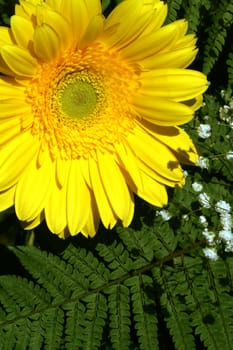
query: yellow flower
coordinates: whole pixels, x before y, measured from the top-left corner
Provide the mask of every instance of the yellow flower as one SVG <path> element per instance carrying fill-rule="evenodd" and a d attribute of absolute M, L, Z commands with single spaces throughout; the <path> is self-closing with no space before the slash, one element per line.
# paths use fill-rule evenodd
<path fill-rule="evenodd" d="M 167 203 L 166 186 L 182 186 L 185 179 L 179 162 L 196 162 L 197 152 L 188 135 L 177 126 L 185 123 L 193 118 L 194 111 L 200 107 L 203 92 L 207 89 L 206 77 L 200 72 L 185 69 L 194 59 L 197 52 L 195 35 L 186 35 L 188 25 L 185 20 L 179 20 L 168 25 L 162 26 L 167 14 L 167 5 L 158 0 L 125 0 L 106 18 L 102 15 L 100 0 L 20 0 L 10 21 L 10 28 L 0 27 L 0 70 L 3 74 L 0 79 L 0 211 L 15 205 L 16 213 L 26 229 L 32 229 L 45 219 L 49 230 L 63 238 L 80 232 L 86 236 L 95 236 L 100 220 L 106 228 L 112 228 L 119 219 L 125 227 L 130 224 L 134 211 L 134 193 L 153 205 L 160 207 Z"/>

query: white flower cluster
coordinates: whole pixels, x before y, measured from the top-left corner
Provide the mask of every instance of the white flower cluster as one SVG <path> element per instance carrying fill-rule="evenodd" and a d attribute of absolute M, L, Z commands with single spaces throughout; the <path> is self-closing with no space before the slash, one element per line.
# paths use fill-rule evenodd
<path fill-rule="evenodd" d="M 219 231 L 218 235 L 221 240 L 225 242 L 225 251 L 228 252 L 233 252 L 233 235 L 232 230 L 233 224 L 231 215 L 230 210 L 231 212 L 231 207 L 229 203 L 226 202 L 221 200 L 217 202 L 215 207 L 217 212 L 220 214 L 220 221 L 222 226 L 222 230 Z"/>
<path fill-rule="evenodd" d="M 223 105 L 219 110 L 219 115 L 222 120 L 229 124 L 232 129 L 233 127 L 233 99 L 232 96 L 229 100 L 229 102 L 227 101 L 228 104 Z M 221 92 L 222 97 L 226 99 L 225 92 L 223 89 Z"/>
<path fill-rule="evenodd" d="M 208 158 L 201 156 L 200 156 L 197 161 L 196 164 L 198 166 L 203 169 L 208 169 L 209 165 L 209 162 Z"/>
<path fill-rule="evenodd" d="M 203 139 L 209 138 L 211 135 L 211 126 L 208 124 L 200 124 L 198 128 L 197 127 L 198 136 Z"/>
<path fill-rule="evenodd" d="M 192 184 L 192 186 L 193 190 L 198 193 L 199 191 L 200 193 L 203 189 L 203 185 L 199 183 L 195 182 Z"/>
<path fill-rule="evenodd" d="M 202 215 L 198 218 L 200 222 L 203 227 L 203 235 L 206 239 L 208 246 L 205 248 L 203 250 L 205 256 L 212 260 L 217 260 L 218 257 L 217 252 L 217 245 L 223 243 L 224 245 L 225 252 L 233 252 L 233 231 L 232 233 L 233 223 L 231 213 L 231 208 L 230 204 L 223 200 L 219 200 L 215 205 L 215 209 L 217 213 L 218 213 L 220 217 L 221 229 L 219 232 L 213 232 L 208 229 L 208 223 L 206 217 Z M 201 193 L 199 196 L 199 200 L 202 205 L 206 208 L 211 208 L 210 200 L 209 196 L 205 193 Z M 205 195 L 202 196 L 200 201 L 200 195 Z"/>
<path fill-rule="evenodd" d="M 156 212 L 157 217 L 159 215 L 160 215 L 164 221 L 168 221 L 170 220 L 172 216 L 167 210 L 163 209 L 159 210 Z"/>
<path fill-rule="evenodd" d="M 211 204 L 210 197 L 207 193 L 203 192 L 204 193 L 200 193 L 198 196 L 199 203 L 200 203 L 202 207 L 207 208 L 207 209 L 211 207 Z"/>
<path fill-rule="evenodd" d="M 228 160 L 233 159 L 233 151 L 228 151 L 226 154 L 226 159 Z"/>

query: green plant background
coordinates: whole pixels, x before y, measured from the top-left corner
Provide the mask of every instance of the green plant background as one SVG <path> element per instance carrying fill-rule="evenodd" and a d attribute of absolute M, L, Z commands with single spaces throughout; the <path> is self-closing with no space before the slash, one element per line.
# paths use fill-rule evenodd
<path fill-rule="evenodd" d="M 113 349 L 152 350 L 190 350 L 194 349 L 225 350 L 233 349 L 233 252 L 226 252 L 223 242 L 216 238 L 215 247 L 218 254 L 218 260 L 207 259 L 202 250 L 210 245 L 203 234 L 204 227 L 200 222 L 201 215 L 206 217 L 209 228 L 217 238 L 222 224 L 215 207 L 216 201 L 223 200 L 233 206 L 233 158 L 226 155 L 233 151 L 233 107 L 232 100 L 233 76 L 233 0 L 168 0 L 169 11 L 167 23 L 179 18 L 189 19 L 189 31 L 197 34 L 199 51 L 198 56 L 192 67 L 207 73 L 210 86 L 205 96 L 203 105 L 193 121 L 184 127 L 195 141 L 203 157 L 208 160 L 209 168 L 185 167 L 187 175 L 185 188 L 169 190 L 169 204 L 166 209 L 171 218 L 164 219 L 160 210 L 136 198 L 136 213 L 131 227 L 126 229 L 119 226 L 110 231 L 100 228 L 95 238 L 88 240 L 80 236 L 63 241 L 49 233 L 44 223 L 35 230 L 27 233 L 22 230 L 12 209 L 0 214 L 0 350 L 60 350 L 64 349 L 77 350 L 109 350 Z M 14 1 L 0 0 L 0 20 L 2 25 L 9 25 L 9 16 L 14 13 Z M 192 186 L 194 182 L 200 183 L 210 199 L 209 207 L 202 206 Z M 207 123 L 211 126 L 211 136 L 205 139 L 198 137 L 198 125 Z M 109 13 L 120 1 L 104 0 L 102 4 L 105 14 Z"/>

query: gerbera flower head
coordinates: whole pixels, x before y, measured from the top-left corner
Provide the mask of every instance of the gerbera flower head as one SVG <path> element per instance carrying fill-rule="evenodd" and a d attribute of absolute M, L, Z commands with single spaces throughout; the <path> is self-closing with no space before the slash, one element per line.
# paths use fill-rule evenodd
<path fill-rule="evenodd" d="M 116 7 L 106 19 L 102 14 L 100 0 L 20 0 L 10 21 L 10 28 L 0 27 L 0 98 L 1 102 L 0 119 L 0 210 L 4 210 L 14 205 L 18 217 L 26 229 L 32 229 L 45 219 L 49 230 L 63 238 L 80 232 L 86 236 L 95 236 L 100 220 L 106 228 L 111 228 L 120 220 L 125 227 L 130 224 L 134 211 L 134 193 L 153 205 L 160 207 L 167 203 L 166 186 L 180 186 L 184 184 L 184 178 L 180 162 L 197 162 L 197 153 L 195 147 L 187 134 L 177 126 L 187 122 L 193 118 L 194 111 L 200 107 L 202 94 L 207 88 L 206 78 L 201 72 L 185 69 L 194 59 L 197 53 L 195 35 L 186 35 L 188 24 L 184 19 L 163 26 L 167 13 L 167 5 L 158 0 L 126 0 Z"/>

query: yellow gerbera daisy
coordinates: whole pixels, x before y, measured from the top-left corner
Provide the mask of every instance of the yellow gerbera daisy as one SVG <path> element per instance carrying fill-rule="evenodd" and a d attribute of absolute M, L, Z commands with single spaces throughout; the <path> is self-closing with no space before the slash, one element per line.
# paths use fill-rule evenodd
<path fill-rule="evenodd" d="M 187 35 L 187 22 L 183 19 L 162 27 L 167 14 L 167 5 L 158 0 L 125 0 L 106 18 L 102 15 L 100 0 L 20 0 L 10 21 L 10 28 L 0 27 L 0 70 L 3 74 L 0 79 L 0 210 L 4 210 L 14 205 L 18 217 L 27 229 L 32 229 L 45 219 L 50 230 L 63 238 L 80 232 L 86 236 L 94 236 L 100 220 L 106 228 L 112 228 L 119 219 L 125 227 L 130 224 L 134 211 L 134 193 L 155 206 L 162 206 L 167 203 L 166 186 L 183 186 L 184 178 L 179 162 L 195 162 L 197 158 L 195 147 L 187 134 L 177 126 L 185 123 L 192 119 L 195 110 L 200 107 L 202 94 L 207 88 L 206 78 L 202 73 L 185 69 L 194 59 L 197 52 L 195 35 Z"/>

